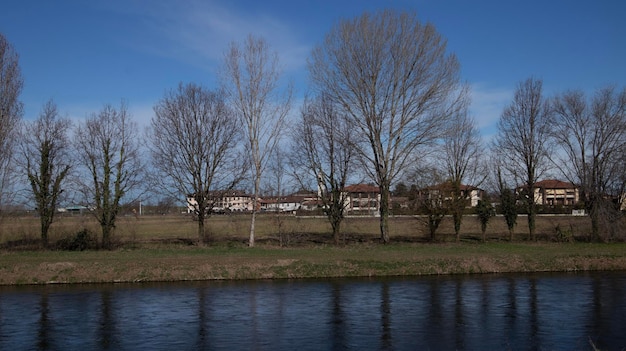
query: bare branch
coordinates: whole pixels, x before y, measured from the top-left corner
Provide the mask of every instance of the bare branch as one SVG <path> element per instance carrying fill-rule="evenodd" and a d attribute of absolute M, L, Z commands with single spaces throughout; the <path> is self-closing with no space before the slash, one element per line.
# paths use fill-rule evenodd
<path fill-rule="evenodd" d="M 13 194 L 12 187 L 13 183 L 12 178 L 14 175 L 13 162 L 13 157 L 16 140 L 16 132 L 23 114 L 23 104 L 18 100 L 23 87 L 23 81 L 19 64 L 19 56 L 12 46 L 2 34 L 0 34 L 0 214 L 2 214 L 6 203 L 10 201 Z"/>
<path fill-rule="evenodd" d="M 381 190 L 381 241 L 388 242 L 388 224 L 390 185 L 405 167 L 419 147 L 433 143 L 442 133 L 447 121 L 462 104 L 463 98 L 459 96 L 459 66 L 455 56 L 446 54 L 446 43 L 431 24 L 421 24 L 415 14 L 385 11 L 373 14 L 366 13 L 355 19 L 342 21 L 328 33 L 323 44 L 314 49 L 309 67 L 312 82 L 317 91 L 326 93 L 333 98 L 346 113 L 358 142 L 358 151 Z"/>
<path fill-rule="evenodd" d="M 554 162 L 565 176 L 572 182 L 580 186 L 582 200 L 592 220 L 592 239 L 600 240 L 601 231 L 608 232 L 613 230 L 611 218 L 618 216 L 624 192 L 624 175 L 626 171 L 624 156 L 626 149 L 626 88 L 620 92 L 609 86 L 598 91 L 589 103 L 581 91 L 570 91 L 555 97 L 552 105 L 555 116 L 555 127 L 552 137 L 561 152 L 556 154 Z"/>
<path fill-rule="evenodd" d="M 66 182 L 71 168 L 70 147 L 68 136 L 71 126 L 70 119 L 60 117 L 55 103 L 51 99 L 44 106 L 38 119 L 30 123 L 25 124 L 21 134 L 21 154 L 23 158 L 22 171 L 27 175 L 31 188 L 31 192 L 40 220 L 42 245 L 48 247 L 48 231 L 54 219 L 59 202 L 64 191 L 63 186 Z"/>
<path fill-rule="evenodd" d="M 236 152 L 239 133 L 238 122 L 233 112 L 227 105 L 222 92 L 212 92 L 194 84 L 181 85 L 168 93 L 154 106 L 155 116 L 152 120 L 149 132 L 150 140 L 150 148 L 155 168 L 159 171 L 161 181 L 174 197 L 186 196 L 194 198 L 193 206 L 198 223 L 199 242 L 203 243 L 205 236 L 204 222 L 206 217 L 210 216 L 214 206 L 224 192 L 230 190 L 240 181 L 245 170 L 241 156 Z"/>
<path fill-rule="evenodd" d="M 77 142 L 79 149 L 79 160 L 89 180 L 82 182 L 83 188 L 86 198 L 102 228 L 102 245 L 110 248 L 112 235 L 116 219 L 121 207 L 121 200 L 134 192 L 138 192 L 143 170 L 141 159 L 138 134 L 136 125 L 131 119 L 126 105 L 123 101 L 118 109 L 106 104 L 99 113 L 93 114 L 85 121 L 79 125 L 77 133 Z"/>
<path fill-rule="evenodd" d="M 253 205 L 249 245 L 254 246 L 255 221 L 260 188 L 261 177 L 271 155 L 280 139 L 284 126 L 285 119 L 291 107 L 292 91 L 291 86 L 284 90 L 280 90 L 280 81 L 281 73 L 277 54 L 272 51 L 264 39 L 254 37 L 250 35 L 243 43 L 243 48 L 234 42 L 225 55 L 223 82 L 228 93 L 229 100 L 245 130 L 246 142 L 249 149 L 254 187 Z"/>
<path fill-rule="evenodd" d="M 535 221 L 536 207 L 534 197 L 535 184 L 548 169 L 548 149 L 549 135 L 551 131 L 551 113 L 548 103 L 542 94 L 542 81 L 531 78 L 519 84 L 512 103 L 504 110 L 498 123 L 498 133 L 495 139 L 494 146 L 498 152 L 507 155 L 507 162 L 503 165 L 523 186 L 524 191 L 523 198 L 527 206 L 529 233 L 531 238 L 535 240 Z"/>

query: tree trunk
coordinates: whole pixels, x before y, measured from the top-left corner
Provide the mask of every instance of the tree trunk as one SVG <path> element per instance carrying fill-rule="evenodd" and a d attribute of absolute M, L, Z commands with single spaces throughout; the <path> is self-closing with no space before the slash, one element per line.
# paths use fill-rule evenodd
<path fill-rule="evenodd" d="M 388 184 L 380 187 L 381 194 L 380 207 L 379 211 L 380 215 L 380 222 L 381 238 L 382 243 L 386 244 L 390 242 L 389 233 L 389 186 Z"/>
<path fill-rule="evenodd" d="M 591 206 L 588 206 L 589 210 L 589 214 L 591 221 L 591 229 L 592 227 L 590 241 L 600 242 L 600 219 L 598 202 L 598 198 L 594 197 L 592 200 Z"/>
<path fill-rule="evenodd" d="M 252 211 L 251 223 L 250 228 L 249 247 L 254 247 L 255 243 L 255 230 L 256 210 L 256 197 L 253 203 L 254 208 Z"/>
<path fill-rule="evenodd" d="M 204 216 L 203 216 L 199 214 L 198 217 L 198 245 L 200 246 L 204 246 L 205 240 L 205 230 L 204 226 L 205 226 L 204 220 Z"/>
<path fill-rule="evenodd" d="M 255 179 L 253 201 L 252 215 L 250 229 L 249 247 L 254 247 L 255 243 L 255 225 L 257 209 L 258 200 L 260 188 L 261 172 L 261 164 L 259 160 L 258 151 L 254 154 L 258 156 L 254 157 L 255 160 Z M 257 144 L 253 144 L 253 149 L 258 148 L 258 139 L 256 143 Z"/>
<path fill-rule="evenodd" d="M 596 242 L 600 241 L 599 238 L 599 219 L 597 213 L 592 213 L 591 215 L 590 213 L 592 231 L 591 232 L 591 241 L 596 241 Z"/>
<path fill-rule="evenodd" d="M 112 226 L 109 224 L 102 224 L 102 247 L 105 249 L 110 249 L 111 247 L 111 238 Z"/>
<path fill-rule="evenodd" d="M 53 220 L 54 213 L 50 211 L 44 201 L 40 201 L 39 204 L 39 210 L 38 208 L 40 218 L 41 240 L 42 245 L 45 249 L 49 247 L 49 229 Z"/>
<path fill-rule="evenodd" d="M 340 224 L 335 219 L 332 224 L 332 231 L 335 245 L 337 245 L 338 246 L 340 242 Z"/>
<path fill-rule="evenodd" d="M 528 217 L 527 217 L 529 232 L 529 236 L 530 240 L 534 241 L 536 240 L 535 229 L 535 215 L 536 209 L 534 203 L 528 206 Z"/>
<path fill-rule="evenodd" d="M 456 242 L 460 242 L 460 229 L 462 218 L 462 212 L 459 208 L 455 208 L 453 215 L 454 228 L 456 237 Z M 459 206 L 457 203 L 455 206 Z"/>
<path fill-rule="evenodd" d="M 258 199 L 258 190 L 257 191 L 256 189 L 255 194 L 253 197 L 253 206 L 251 220 L 250 228 L 249 247 L 254 247 L 255 243 L 255 225 L 257 209 Z M 258 178 L 255 187 L 258 189 L 258 185 L 259 183 Z"/>
<path fill-rule="evenodd" d="M 430 215 L 428 219 L 430 238 L 430 242 L 435 242 L 436 235 L 436 231 L 438 228 L 440 221 L 439 217 L 435 215 L 435 216 Z"/>
<path fill-rule="evenodd" d="M 40 218 L 41 230 L 41 237 L 42 245 L 44 248 L 48 248 L 49 244 L 48 238 L 48 234 L 49 224 L 47 223 L 47 219 L 44 215 Z"/>

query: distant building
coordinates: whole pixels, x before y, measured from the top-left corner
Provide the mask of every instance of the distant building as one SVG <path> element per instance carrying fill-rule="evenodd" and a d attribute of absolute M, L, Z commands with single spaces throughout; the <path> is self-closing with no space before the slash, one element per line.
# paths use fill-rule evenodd
<path fill-rule="evenodd" d="M 305 192 L 300 192 L 285 196 L 264 197 L 260 202 L 260 206 L 261 210 L 272 212 L 290 212 L 302 209 L 309 209 L 311 202 L 317 200 L 317 194 Z"/>
<path fill-rule="evenodd" d="M 572 183 L 554 179 L 548 179 L 534 183 L 534 192 L 533 197 L 535 204 L 539 205 L 556 206 L 571 206 L 577 204 L 579 201 L 580 192 L 578 187 Z M 517 188 L 518 193 L 522 192 L 525 186 L 521 186 Z"/>
<path fill-rule="evenodd" d="M 431 201 L 445 201 L 453 199 L 453 187 L 451 182 L 446 182 L 434 185 L 421 190 L 419 194 L 423 197 L 427 197 Z M 476 207 L 479 201 L 483 199 L 485 194 L 484 190 L 474 186 L 462 184 L 460 186 L 461 197 L 467 201 L 466 207 Z"/>
<path fill-rule="evenodd" d="M 354 185 L 346 186 L 343 190 L 346 205 L 345 212 L 356 212 L 373 215 L 379 215 L 381 196 L 379 187 L 368 184 L 356 184 Z"/>
<path fill-rule="evenodd" d="M 215 191 L 210 194 L 212 196 L 214 201 L 212 210 L 215 212 L 221 212 L 228 211 L 237 212 L 252 211 L 253 205 L 252 196 L 240 190 L 227 190 L 229 191 L 219 192 Z M 193 194 L 187 195 L 187 213 L 193 213 L 197 211 L 197 203 Z"/>

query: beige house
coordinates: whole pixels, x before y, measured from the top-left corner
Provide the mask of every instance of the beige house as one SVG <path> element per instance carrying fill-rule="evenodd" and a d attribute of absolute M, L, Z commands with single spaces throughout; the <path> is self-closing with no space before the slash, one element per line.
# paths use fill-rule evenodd
<path fill-rule="evenodd" d="M 453 187 L 451 182 L 445 182 L 427 188 L 421 191 L 422 196 L 426 196 L 431 201 L 444 201 L 452 199 Z M 479 201 L 484 198 L 484 190 L 474 186 L 461 184 L 460 187 L 461 197 L 467 201 L 466 206 L 469 207 L 476 207 Z"/>
<path fill-rule="evenodd" d="M 535 204 L 553 206 L 572 206 L 579 202 L 579 189 L 575 184 L 554 179 L 548 179 L 535 183 L 534 196 Z"/>
<path fill-rule="evenodd" d="M 239 212 L 252 211 L 253 207 L 253 202 L 252 195 L 246 194 L 245 192 L 238 190 L 230 190 L 219 194 L 214 192 L 215 196 L 213 211 L 218 212 L 228 211 Z M 197 203 L 193 195 L 187 195 L 187 213 L 192 213 L 196 211 Z"/>
<path fill-rule="evenodd" d="M 381 195 L 379 187 L 367 184 L 356 184 L 354 185 L 346 186 L 343 191 L 346 206 L 344 211 L 348 212 L 374 215 L 379 215 Z"/>

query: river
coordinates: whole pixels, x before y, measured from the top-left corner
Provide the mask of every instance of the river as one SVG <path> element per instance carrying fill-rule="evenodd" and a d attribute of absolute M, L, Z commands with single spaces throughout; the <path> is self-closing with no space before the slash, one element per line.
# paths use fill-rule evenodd
<path fill-rule="evenodd" d="M 350 279 L 162 283 L 0 287 L 0 350 L 366 350 L 593 350 L 592 344 L 602 350 L 621 350 L 626 348 L 626 272 L 592 272 L 585 273 L 510 274 Z"/>

